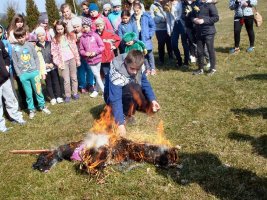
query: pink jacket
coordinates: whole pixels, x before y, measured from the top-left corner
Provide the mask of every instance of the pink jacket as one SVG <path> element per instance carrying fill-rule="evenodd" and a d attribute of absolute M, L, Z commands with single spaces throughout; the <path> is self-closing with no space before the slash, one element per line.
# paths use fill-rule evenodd
<path fill-rule="evenodd" d="M 105 23 L 105 30 L 110 30 L 108 31 L 114 32 L 113 28 L 108 18 L 104 16 L 101 14 L 98 15 L 98 16 L 94 18 L 92 17 L 89 18 L 92 20 L 91 31 L 96 31 L 96 27 L 95 22 L 98 18 L 102 18 Z"/>
<path fill-rule="evenodd" d="M 83 56 L 85 60 L 86 60 L 88 64 L 96 64 L 102 61 L 102 53 L 104 50 L 104 44 L 102 40 L 98 34 L 92 31 L 91 31 L 87 33 L 84 32 L 80 39 L 79 49 L 81 56 Z M 88 57 L 86 56 L 86 52 L 95 52 L 96 54 L 96 56 L 92 57 Z"/>
<path fill-rule="evenodd" d="M 64 63 L 61 48 L 60 43 L 56 43 L 58 42 L 53 37 L 51 44 L 51 53 L 53 57 L 53 61 L 59 68 L 64 69 Z M 67 37 L 68 43 L 69 41 L 70 48 L 74 55 L 74 58 L 76 62 L 77 67 L 81 66 L 80 57 L 76 43 L 76 41 Z M 73 38 L 75 38 L 74 36 Z"/>

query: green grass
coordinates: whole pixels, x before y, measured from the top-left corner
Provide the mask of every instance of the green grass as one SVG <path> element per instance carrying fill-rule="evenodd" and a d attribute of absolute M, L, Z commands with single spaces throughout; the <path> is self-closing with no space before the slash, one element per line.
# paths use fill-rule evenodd
<path fill-rule="evenodd" d="M 32 170 L 31 165 L 36 160 L 36 156 L 22 155 L 12 155 L 8 152 L 13 149 L 32 149 L 53 148 L 68 142 L 83 139 L 103 107 L 103 102 L 101 98 L 92 99 L 87 95 L 82 95 L 81 100 L 62 105 L 49 106 L 53 114 L 49 116 L 39 113 L 31 122 L 25 112 L 24 117 L 28 122 L 26 126 L 17 126 L 8 122 L 7 126 L 14 126 L 10 133 L 0 135 L 1 148 L 0 153 L 0 199 L 90 199 L 267 199 L 267 101 L 266 97 L 267 79 L 267 49 L 266 28 L 267 4 L 261 1 L 258 8 L 265 20 L 262 27 L 255 29 L 256 37 L 255 52 L 249 54 L 244 51 L 248 46 L 248 39 L 244 26 L 241 38 L 241 52 L 237 55 L 229 55 L 228 50 L 233 44 L 233 12 L 228 10 L 228 1 L 222 0 L 217 5 L 220 15 L 220 20 L 217 24 L 216 49 L 218 73 L 211 77 L 205 76 L 192 76 L 191 72 L 183 72 L 173 68 L 174 62 L 170 61 L 165 67 L 160 68 L 157 76 L 149 78 L 162 108 L 160 112 L 150 118 L 137 112 L 137 125 L 127 127 L 129 138 L 136 138 L 154 142 L 157 124 L 163 119 L 166 136 L 173 145 L 180 145 L 180 168 L 167 170 L 157 169 L 153 165 L 143 164 L 131 171 L 121 171 L 113 166 L 107 167 L 105 184 L 97 184 L 96 180 L 87 175 L 76 170 L 74 163 L 65 161 L 58 164 L 47 174 Z M 190 68 L 195 69 L 196 65 Z"/>

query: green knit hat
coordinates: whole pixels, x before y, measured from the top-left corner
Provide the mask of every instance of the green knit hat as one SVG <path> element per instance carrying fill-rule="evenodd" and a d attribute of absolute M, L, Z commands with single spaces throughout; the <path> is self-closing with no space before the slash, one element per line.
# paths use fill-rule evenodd
<path fill-rule="evenodd" d="M 134 40 L 137 38 L 137 34 L 133 32 L 129 32 L 131 33 L 125 33 L 123 37 L 123 39 L 126 43 Z"/>

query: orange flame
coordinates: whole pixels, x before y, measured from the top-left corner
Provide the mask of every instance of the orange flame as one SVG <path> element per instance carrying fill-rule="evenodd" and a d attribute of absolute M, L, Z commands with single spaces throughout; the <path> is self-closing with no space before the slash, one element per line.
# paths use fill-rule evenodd
<path fill-rule="evenodd" d="M 157 128 L 157 143 L 160 144 L 168 146 L 172 146 L 171 145 L 170 141 L 166 139 L 164 130 L 163 121 L 161 120 Z"/>
<path fill-rule="evenodd" d="M 116 124 L 114 119 L 111 113 L 112 111 L 110 106 L 105 106 L 104 111 L 100 114 L 100 118 L 99 119 L 94 121 L 93 126 L 90 130 L 92 132 L 97 133 L 112 134 L 117 131 L 113 131 L 116 129 Z"/>

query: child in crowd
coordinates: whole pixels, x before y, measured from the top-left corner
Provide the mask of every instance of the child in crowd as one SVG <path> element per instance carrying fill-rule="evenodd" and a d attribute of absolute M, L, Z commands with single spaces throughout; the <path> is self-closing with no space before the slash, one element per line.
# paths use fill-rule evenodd
<path fill-rule="evenodd" d="M 206 0 L 202 0 L 198 5 L 199 6 L 195 7 L 192 13 L 192 21 L 194 22 L 196 30 L 197 43 L 197 47 L 198 65 L 199 69 L 197 71 L 193 72 L 193 75 L 199 75 L 204 73 L 204 47 L 206 44 L 209 54 L 210 64 L 210 68 L 208 72 L 208 75 L 213 75 L 216 71 L 216 61 L 214 45 L 214 41 L 216 30 L 215 26 L 214 24 L 219 21 L 219 17 L 217 9 L 214 3 L 207 3 Z"/>
<path fill-rule="evenodd" d="M 80 45 L 79 47 L 80 53 L 87 62 L 95 77 L 96 81 L 97 91 L 92 92 L 90 96 L 90 97 L 94 98 L 98 96 L 98 91 L 100 88 L 103 93 L 104 91 L 104 85 L 101 78 L 100 74 L 102 55 L 103 50 L 104 52 L 104 45 L 101 38 L 100 37 L 97 33 L 91 30 L 92 21 L 88 18 L 83 18 L 82 24 L 84 31 L 82 36 L 80 39 Z"/>
<path fill-rule="evenodd" d="M 5 119 L 3 116 L 3 100 L 2 100 L 4 97 L 7 113 L 8 113 L 10 118 L 15 122 L 21 125 L 23 125 L 27 122 L 23 120 L 23 118 L 22 113 L 18 111 L 19 107 L 18 102 L 13 92 L 10 79 L 9 78 L 9 74 L 10 58 L 8 54 L 2 41 L 0 41 L 0 132 L 1 132 L 5 133 L 10 129 L 6 127 L 5 123 Z"/>
<path fill-rule="evenodd" d="M 51 53 L 51 42 L 47 41 L 46 40 L 46 32 L 44 28 L 40 27 L 39 27 L 34 31 L 37 35 L 38 40 L 36 44 L 42 54 L 45 63 L 46 69 L 46 73 L 47 73 L 45 81 L 46 83 L 47 96 L 50 101 L 51 105 L 55 105 L 57 103 L 63 103 L 62 94 L 60 86 L 58 70 L 54 64 L 53 61 Z"/>
<path fill-rule="evenodd" d="M 118 34 L 122 40 L 120 44 L 120 52 L 122 55 L 125 51 L 126 44 L 125 43 L 122 39 L 124 35 L 125 34 L 130 32 L 134 32 L 134 33 L 138 34 L 138 32 L 137 28 L 136 23 L 130 20 L 131 15 L 129 10 L 123 10 L 121 14 L 121 23 L 118 27 Z"/>
<path fill-rule="evenodd" d="M 111 62 L 115 56 L 113 50 L 118 48 L 118 47 L 120 43 L 120 37 L 116 34 L 112 32 L 108 31 L 107 32 L 104 28 L 105 26 L 105 22 L 101 18 L 97 20 L 96 19 L 95 25 L 96 23 L 97 32 L 100 36 L 103 42 L 105 47 L 103 52 L 102 53 L 102 57 L 101 68 L 104 73 L 104 75 L 107 75 L 109 73 L 110 65 Z"/>
<path fill-rule="evenodd" d="M 21 27 L 14 30 L 14 35 L 15 39 L 19 42 L 13 47 L 12 53 L 12 57 L 14 66 L 16 73 L 20 80 L 22 84 L 24 90 L 26 94 L 26 100 L 28 105 L 29 115 L 29 119 L 33 119 L 35 115 L 35 110 L 32 93 L 36 96 L 39 108 L 46 114 L 51 114 L 51 112 L 47 109 L 42 91 L 39 75 L 39 65 L 40 65 L 39 61 L 38 56 L 32 44 L 26 41 L 26 29 Z"/>
<path fill-rule="evenodd" d="M 138 39 L 145 43 L 146 49 L 147 47 L 148 52 L 145 57 L 146 74 L 149 75 L 155 75 L 156 73 L 155 66 L 155 62 L 153 52 L 153 47 L 152 38 L 155 32 L 155 25 L 154 21 L 151 16 L 147 13 L 142 11 L 142 8 L 140 3 L 134 3 L 133 7 L 134 9 L 134 15 L 132 15 L 131 20 L 135 22 L 136 23 L 139 34 L 139 38 Z"/>
<path fill-rule="evenodd" d="M 156 36 L 158 43 L 158 51 L 159 61 L 162 66 L 164 63 L 165 47 L 165 43 L 166 45 L 169 59 L 171 59 L 173 58 L 173 54 L 171 44 L 171 39 L 167 32 L 167 18 L 166 13 L 163 9 L 163 0 L 155 0 L 153 4 L 150 7 L 150 13 L 152 17 L 154 20 L 156 27 Z"/>
<path fill-rule="evenodd" d="M 8 29 L 8 40 L 12 46 L 13 45 L 18 42 L 17 41 L 14 36 L 14 30 L 17 28 L 24 27 L 26 30 L 26 41 L 28 38 L 28 28 L 26 24 L 25 20 L 23 16 L 19 14 L 17 14 L 13 17 Z M 27 108 L 26 95 L 22 86 L 22 84 L 14 69 L 12 69 L 13 74 L 14 72 L 14 77 L 16 81 L 18 89 L 18 94 L 20 98 L 16 98 L 20 100 L 19 103 L 19 105 L 21 109 L 25 109 Z M 13 85 L 15 85 L 13 80 L 11 78 L 12 84 Z"/>
<path fill-rule="evenodd" d="M 144 4 L 142 3 L 138 0 L 124 0 L 123 4 L 122 8 L 123 6 L 123 10 L 128 10 L 132 16 L 134 13 L 133 4 L 136 3 L 140 3 L 142 8 L 142 11 L 145 12 Z"/>
<path fill-rule="evenodd" d="M 73 93 L 73 97 L 74 101 L 79 99 L 78 89 L 77 72 L 77 66 L 81 66 L 80 59 L 80 58 L 78 50 L 76 43 L 75 35 L 73 33 L 69 33 L 66 27 L 66 25 L 62 20 L 58 20 L 60 21 L 57 21 L 54 28 L 56 34 L 52 41 L 51 46 L 51 53 L 53 57 L 53 62 L 57 65 L 59 70 L 60 70 L 64 80 L 65 102 L 69 103 L 71 99 L 71 93 Z"/>
<path fill-rule="evenodd" d="M 45 41 L 51 41 L 52 39 L 55 35 L 55 34 L 52 28 L 50 28 L 48 22 L 48 18 L 45 16 L 41 16 L 38 21 L 38 25 L 37 28 L 40 27 L 44 28 L 45 32 Z"/>
<path fill-rule="evenodd" d="M 65 3 L 61 5 L 60 9 L 62 13 L 62 17 L 61 20 L 66 24 L 66 28 L 69 33 L 71 33 L 73 31 L 73 27 L 71 23 L 71 20 L 75 18 L 77 18 L 77 16 L 76 15 L 72 13 L 70 5 L 66 3 Z"/>
<path fill-rule="evenodd" d="M 20 14 L 17 14 L 13 17 L 8 29 L 8 39 L 11 44 L 13 44 L 17 43 L 17 41 L 15 37 L 14 36 L 14 31 L 16 28 L 25 27 L 27 31 L 28 28 L 25 23 L 25 21 L 24 17 Z M 28 39 L 28 30 L 26 33 L 26 39 Z"/>
<path fill-rule="evenodd" d="M 147 53 L 147 51 L 145 45 L 142 41 L 137 40 L 137 36 L 136 33 L 132 32 L 128 33 L 127 33 L 123 36 L 123 40 L 126 44 L 125 53 L 127 53 L 132 50 L 134 50 L 132 49 L 138 50 L 144 53 L 145 56 Z"/>
<path fill-rule="evenodd" d="M 118 34 L 118 27 L 121 22 L 121 0 L 112 0 L 111 3 L 113 7 L 113 11 L 108 15 L 108 18 L 112 25 L 113 29 L 116 34 Z"/>
<path fill-rule="evenodd" d="M 45 80 L 46 78 L 46 64 L 43 57 L 41 50 L 41 48 L 37 46 L 36 47 L 37 40 L 38 42 L 37 37 L 35 33 L 30 33 L 32 34 L 29 34 L 28 42 L 31 42 L 33 45 L 35 49 L 38 56 L 39 62 L 39 72 L 40 78 L 41 80 Z"/>
<path fill-rule="evenodd" d="M 111 31 L 113 31 L 112 25 L 111 24 L 107 17 L 103 16 L 100 12 L 99 14 L 99 9 L 97 5 L 98 4 L 92 3 L 90 3 L 89 6 L 90 18 L 92 22 L 91 30 L 93 31 L 97 30 L 96 29 L 95 21 L 99 18 L 102 18 L 105 22 L 105 29 Z"/>
<path fill-rule="evenodd" d="M 103 16 L 108 17 L 108 16 L 111 12 L 111 4 L 107 3 L 103 5 L 103 14 L 102 12 Z"/>
<path fill-rule="evenodd" d="M 183 7 L 183 1 L 177 0 L 170 0 L 165 4 L 164 8 L 166 12 L 167 22 L 167 32 L 169 36 L 170 34 L 171 40 L 172 48 L 177 61 L 176 66 L 179 68 L 183 67 L 188 68 L 189 64 L 189 49 L 187 40 L 185 24 L 184 25 L 184 20 L 182 19 Z M 182 59 L 181 54 L 178 43 L 179 43 L 179 38 L 181 38 L 182 45 L 184 53 L 184 60 Z"/>
<path fill-rule="evenodd" d="M 86 60 L 81 57 L 81 64 L 78 68 L 77 70 L 78 82 L 78 87 L 81 93 L 88 93 L 87 87 L 88 85 L 88 88 L 93 88 L 95 83 L 94 78 L 94 76 L 86 61 Z M 79 47 L 80 39 L 82 35 L 82 19 L 79 17 L 75 18 L 71 21 L 74 30 L 73 33 L 75 34 L 76 38 L 76 42 L 78 49 Z"/>

